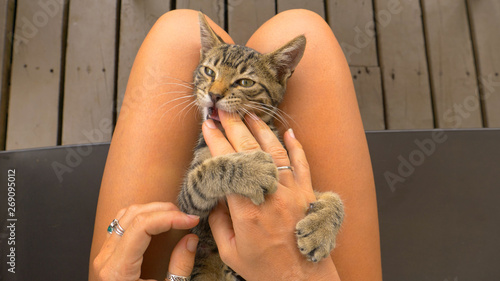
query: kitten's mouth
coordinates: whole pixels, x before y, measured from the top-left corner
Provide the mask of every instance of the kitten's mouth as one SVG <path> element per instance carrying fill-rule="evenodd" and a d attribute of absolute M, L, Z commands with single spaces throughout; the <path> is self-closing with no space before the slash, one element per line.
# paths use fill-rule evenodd
<path fill-rule="evenodd" d="M 217 121 L 221 122 L 220 121 L 218 110 L 216 107 L 209 107 L 208 110 L 208 114 L 207 119 L 211 119 Z"/>

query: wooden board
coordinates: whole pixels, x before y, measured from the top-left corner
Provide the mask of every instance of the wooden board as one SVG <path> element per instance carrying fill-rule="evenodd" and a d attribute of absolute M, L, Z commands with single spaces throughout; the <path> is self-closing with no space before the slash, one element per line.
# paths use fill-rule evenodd
<path fill-rule="evenodd" d="M 69 13 L 65 81 L 62 140 L 62 144 L 71 144 L 88 143 L 109 141 L 111 138 L 113 118 L 113 111 L 115 83 L 114 79 L 115 69 L 116 14 L 117 2 L 113 0 L 104 1 L 98 0 L 78 0 L 71 1 Z"/>
<path fill-rule="evenodd" d="M 424 16 L 428 59 L 430 68 L 432 92 L 434 104 L 436 124 L 438 128 L 475 128 L 482 127 L 482 121 L 475 67 L 465 1 L 447 0 L 423 0 L 422 5 Z"/>
<path fill-rule="evenodd" d="M 277 8 L 278 12 L 280 12 L 291 9 L 305 9 L 310 10 L 315 12 L 324 18 L 325 18 L 325 13 L 324 4 L 323 0 L 277 0 Z"/>
<path fill-rule="evenodd" d="M 120 25 L 119 48 L 118 74 L 117 89 L 117 111 L 119 115 L 130 72 L 136 55 L 145 37 L 158 18 L 170 9 L 170 1 L 158 0 L 144 0 L 140 1 L 132 0 L 122 0 L 121 7 Z"/>
<path fill-rule="evenodd" d="M 15 3 L 14 0 L 1 0 L 0 3 L 0 150 L 3 150 L 5 147 L 6 125 L 9 83 L 10 79 L 11 63 L 11 55 L 13 38 L 13 34 L 12 30 L 14 22 L 14 7 Z"/>
<path fill-rule="evenodd" d="M 328 21 L 337 39 L 343 50 L 349 65 L 354 66 L 378 66 L 374 15 L 372 1 L 360 0 L 326 0 L 327 6 Z"/>
<path fill-rule="evenodd" d="M 387 129 L 416 129 L 433 128 L 433 116 L 427 63 L 420 6 L 419 0 L 400 1 L 400 7 L 392 5 L 393 0 L 375 0 L 375 8 L 377 23 L 379 58 L 382 73 L 385 103 Z"/>
<path fill-rule="evenodd" d="M 380 68 L 378 67 L 350 67 L 351 72 L 354 84 L 359 107 L 365 130 L 385 130 L 384 115 L 384 109 L 382 91 Z"/>
<path fill-rule="evenodd" d="M 40 6 L 41 1 L 19 0 L 17 4 L 15 36 L 13 51 L 13 55 L 6 148 L 11 149 L 16 149 L 49 146 L 57 145 L 58 133 L 58 125 L 60 84 L 62 33 L 64 21 L 64 5 L 59 5 L 60 1 L 52 1 L 53 5 L 44 8 Z"/>
<path fill-rule="evenodd" d="M 500 2 L 496 0 L 484 0 L 478 1 L 476 0 L 468 1 L 469 15 L 471 23 L 475 53 L 476 63 L 478 71 L 481 95 L 484 99 L 483 104 L 483 116 L 486 126 L 500 128 L 500 39 L 498 35 L 500 26 Z"/>
<path fill-rule="evenodd" d="M 259 26 L 275 15 L 275 0 L 228 0 L 228 31 L 233 40 L 237 44 L 244 45 Z"/>
<path fill-rule="evenodd" d="M 201 11 L 210 18 L 218 25 L 223 28 L 225 27 L 225 22 L 224 18 L 225 11 L 224 0 L 176 0 L 176 9 L 191 9 Z"/>

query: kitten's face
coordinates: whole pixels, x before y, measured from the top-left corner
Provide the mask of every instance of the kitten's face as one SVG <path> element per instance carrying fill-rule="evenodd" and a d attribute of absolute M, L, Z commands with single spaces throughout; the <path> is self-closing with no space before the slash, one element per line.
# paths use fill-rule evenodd
<path fill-rule="evenodd" d="M 200 27 L 202 44 L 200 62 L 194 73 L 194 84 L 196 88 L 195 92 L 197 104 L 201 110 L 203 121 L 208 118 L 219 121 L 218 111 L 219 109 L 232 113 L 236 113 L 242 116 L 250 112 L 254 113 L 267 123 L 273 118 L 278 104 L 282 101 L 286 86 L 286 82 L 291 75 L 302 56 L 305 48 L 305 36 L 299 36 L 270 54 L 261 54 L 256 51 L 246 47 L 224 43 L 220 37 L 215 34 L 206 21 L 204 16 L 200 13 Z"/>
<path fill-rule="evenodd" d="M 203 117 L 218 120 L 218 109 L 233 113 L 237 113 L 242 116 L 249 112 L 253 112 L 261 118 L 268 119 L 273 115 L 274 109 L 282 99 L 285 88 L 274 76 L 272 72 L 265 66 L 265 57 L 254 50 L 242 46 L 222 44 L 207 52 L 196 70 L 194 76 L 197 103 L 202 111 Z"/>

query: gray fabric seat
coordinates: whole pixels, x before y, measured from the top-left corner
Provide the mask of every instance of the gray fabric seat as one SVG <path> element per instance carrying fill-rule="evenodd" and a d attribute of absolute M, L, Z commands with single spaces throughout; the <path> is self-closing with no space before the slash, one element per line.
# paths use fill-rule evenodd
<path fill-rule="evenodd" d="M 375 132 L 367 132 L 376 183 L 380 225 L 384 281 L 458 280 L 496 280 L 500 274 L 498 263 L 500 259 L 500 203 L 500 145 L 500 130 L 482 130 Z M 88 260 L 99 188 L 109 144 L 96 145 L 70 146 L 20 151 L 0 152 L 1 214 L 3 224 L 0 237 L 2 280 L 87 280 Z M 15 168 L 15 216 L 9 217 L 7 212 L 8 184 L 8 172 Z M 15 247 L 15 274 L 8 271 L 11 252 L 11 247 Z M 14 234 L 15 246 L 8 245 L 9 239 Z M 14 224 L 15 230 L 7 227 Z"/>

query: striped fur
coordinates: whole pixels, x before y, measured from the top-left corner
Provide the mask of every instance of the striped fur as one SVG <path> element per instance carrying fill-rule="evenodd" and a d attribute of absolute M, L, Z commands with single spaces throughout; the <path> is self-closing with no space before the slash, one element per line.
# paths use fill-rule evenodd
<path fill-rule="evenodd" d="M 194 79 L 196 102 L 202 113 L 203 119 L 210 118 L 218 121 L 218 109 L 243 116 L 250 112 L 255 113 L 279 136 L 273 122 L 277 115 L 277 106 L 282 101 L 288 79 L 292 74 L 304 52 L 306 41 L 304 36 L 299 36 L 272 53 L 261 54 L 247 47 L 227 44 L 210 28 L 203 15 L 200 13 L 201 52 L 199 65 L 194 72 Z M 253 203 L 258 205 L 264 202 L 266 195 L 276 191 L 278 179 L 278 172 L 270 154 L 260 151 L 246 152 L 212 157 L 201 133 L 194 154 L 194 158 L 189 168 L 178 198 L 178 203 L 181 211 L 201 216 L 200 224 L 191 231 L 201 237 L 191 280 L 244 280 L 221 261 L 208 224 L 208 214 L 228 194 L 239 194 L 251 199 Z M 296 233 L 299 250 L 310 260 L 316 262 L 326 257 L 335 246 L 335 238 L 343 219 L 343 205 L 337 194 L 329 193 L 316 193 L 318 201 L 312 203 L 304 218 L 297 224 Z M 282 122 L 283 118 L 276 118 Z"/>

